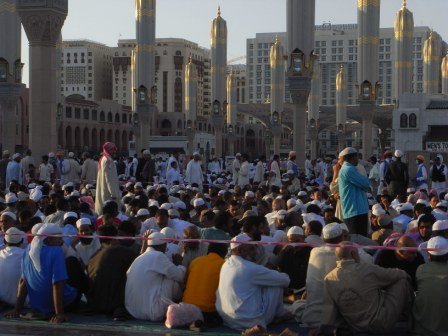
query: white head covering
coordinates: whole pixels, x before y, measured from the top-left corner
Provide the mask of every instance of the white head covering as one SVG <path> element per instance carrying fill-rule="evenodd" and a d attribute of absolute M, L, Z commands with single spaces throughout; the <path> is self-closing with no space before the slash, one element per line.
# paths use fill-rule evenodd
<path fill-rule="evenodd" d="M 178 210 L 176 209 L 169 209 L 168 212 L 169 217 L 172 218 L 179 218 L 180 216 L 180 214 Z"/>
<path fill-rule="evenodd" d="M 78 219 L 78 217 L 77 213 L 73 212 L 68 212 L 64 214 L 63 219 L 65 220 L 69 218 L 74 218 Z"/>
<path fill-rule="evenodd" d="M 394 154 L 395 157 L 399 158 L 403 157 L 403 153 L 402 151 L 397 149 Z"/>
<path fill-rule="evenodd" d="M 428 251 L 429 254 L 436 256 L 440 256 L 444 255 L 448 253 L 448 240 L 443 237 L 439 236 L 437 236 L 432 238 L 428 241 L 427 248 L 432 249 L 438 249 L 435 251 Z"/>
<path fill-rule="evenodd" d="M 176 235 L 174 230 L 168 227 L 163 228 L 160 232 L 161 233 L 167 238 L 174 239 Z"/>
<path fill-rule="evenodd" d="M 177 209 L 186 210 L 186 204 L 182 201 L 178 201 L 174 203 L 174 208 Z"/>
<path fill-rule="evenodd" d="M 81 218 L 76 221 L 76 226 L 78 230 L 82 227 L 81 226 L 85 225 L 89 225 L 90 227 L 91 223 L 91 220 L 88 218 Z"/>
<path fill-rule="evenodd" d="M 41 190 L 39 190 L 36 188 L 37 189 L 33 189 L 30 193 L 30 200 L 31 200 L 37 203 L 38 202 L 39 202 L 43 195 Z"/>
<path fill-rule="evenodd" d="M 161 245 L 166 244 L 166 240 L 162 240 L 166 238 L 166 236 L 162 233 L 158 232 L 154 232 L 148 237 L 149 241 L 148 242 L 148 246 L 157 246 Z"/>
<path fill-rule="evenodd" d="M 303 237 L 304 233 L 304 232 L 302 228 L 298 226 L 294 226 L 290 228 L 287 233 L 287 236 L 296 235 L 302 235 Z"/>
<path fill-rule="evenodd" d="M 149 209 L 144 208 L 140 208 L 142 209 L 139 209 L 136 215 L 137 217 L 142 216 L 149 216 L 150 214 L 148 210 Z"/>
<path fill-rule="evenodd" d="M 163 203 L 160 207 L 160 209 L 164 209 L 168 211 L 168 210 L 172 208 L 172 204 L 170 203 Z"/>
<path fill-rule="evenodd" d="M 343 232 L 342 227 L 338 224 L 340 223 L 330 223 L 325 226 L 322 231 L 322 235 L 324 239 L 332 239 L 341 236 Z"/>
<path fill-rule="evenodd" d="M 36 236 L 31 243 L 29 254 L 31 260 L 37 272 L 41 272 L 41 267 L 40 256 L 41 250 L 44 245 L 45 236 Z M 59 235 L 62 233 L 62 229 L 57 224 L 47 223 L 42 226 L 37 233 L 39 235 Z"/>
<path fill-rule="evenodd" d="M 196 207 L 202 206 L 206 204 L 205 203 L 203 199 L 201 198 L 197 198 L 199 199 L 194 199 L 193 202 L 193 206 Z"/>
<path fill-rule="evenodd" d="M 230 246 L 231 250 L 232 250 L 242 245 L 241 243 L 250 241 L 252 240 L 247 234 L 243 233 L 232 238 Z"/>
<path fill-rule="evenodd" d="M 386 211 L 382 208 L 381 204 L 377 203 L 372 206 L 372 213 L 374 216 L 378 216 L 381 215 L 386 214 Z"/>
<path fill-rule="evenodd" d="M 11 227 L 6 231 L 5 238 L 4 238 L 7 243 L 13 244 L 17 244 L 21 242 L 24 236 L 24 232 L 14 227 Z"/>
<path fill-rule="evenodd" d="M 8 211 L 9 212 L 6 212 L 2 213 L 0 217 L 6 216 L 10 218 L 15 221 L 17 220 L 17 216 L 13 213 Z"/>

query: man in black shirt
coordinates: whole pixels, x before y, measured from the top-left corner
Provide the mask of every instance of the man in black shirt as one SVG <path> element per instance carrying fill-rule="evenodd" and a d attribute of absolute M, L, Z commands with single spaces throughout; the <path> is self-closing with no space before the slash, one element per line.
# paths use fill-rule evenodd
<path fill-rule="evenodd" d="M 406 271 L 411 278 L 411 283 L 415 291 L 417 289 L 416 278 L 416 271 L 419 266 L 425 263 L 424 259 L 420 253 L 416 251 L 411 251 L 403 250 L 397 249 L 399 250 L 381 250 L 378 255 L 376 260 L 376 264 L 382 267 L 387 268 L 397 268 Z M 407 236 L 402 236 L 397 242 L 396 247 L 417 247 L 416 243 L 411 237 Z"/>
<path fill-rule="evenodd" d="M 406 164 L 402 162 L 403 152 L 397 149 L 394 154 L 396 160 L 389 164 L 388 168 L 385 175 L 385 179 L 388 185 L 388 194 L 394 198 L 398 195 L 406 195 L 406 192 L 409 181 L 409 177 L 408 168 Z"/>

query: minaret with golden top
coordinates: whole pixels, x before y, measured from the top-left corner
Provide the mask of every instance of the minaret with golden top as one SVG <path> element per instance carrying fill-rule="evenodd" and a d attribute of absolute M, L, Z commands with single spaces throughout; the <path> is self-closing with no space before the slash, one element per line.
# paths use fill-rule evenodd
<path fill-rule="evenodd" d="M 431 31 L 429 36 L 424 44 L 423 53 L 423 93 L 434 94 L 439 93 L 439 83 L 441 67 L 440 65 L 441 59 L 441 45 L 440 38 L 436 32 Z"/>
<path fill-rule="evenodd" d="M 192 128 L 196 121 L 197 113 L 197 103 L 198 81 L 198 76 L 197 69 L 191 57 L 185 67 L 185 118 L 188 124 L 191 120 Z"/>
<path fill-rule="evenodd" d="M 444 94 L 448 94 L 448 52 L 443 59 L 441 67 L 442 77 L 442 93 Z"/>

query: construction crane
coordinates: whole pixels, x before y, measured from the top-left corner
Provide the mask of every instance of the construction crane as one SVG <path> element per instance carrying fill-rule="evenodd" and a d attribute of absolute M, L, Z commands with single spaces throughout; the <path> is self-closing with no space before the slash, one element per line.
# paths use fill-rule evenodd
<path fill-rule="evenodd" d="M 244 59 L 246 59 L 246 56 L 242 56 L 238 57 L 228 60 L 227 64 L 228 62 L 228 64 L 232 64 Z"/>

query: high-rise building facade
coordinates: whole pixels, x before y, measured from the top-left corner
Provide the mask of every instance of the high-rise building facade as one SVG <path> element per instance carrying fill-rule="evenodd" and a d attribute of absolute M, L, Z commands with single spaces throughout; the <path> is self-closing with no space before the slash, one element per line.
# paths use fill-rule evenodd
<path fill-rule="evenodd" d="M 80 96 L 86 99 L 99 101 L 103 99 L 112 99 L 112 57 L 113 53 L 112 48 L 97 42 L 86 40 L 64 40 L 62 44 L 61 69 L 61 95 L 68 97 L 74 95 Z"/>
<path fill-rule="evenodd" d="M 315 51 L 319 58 L 321 66 L 321 104 L 331 106 L 336 104 L 336 75 L 342 63 L 346 69 L 348 105 L 357 105 L 358 92 L 356 88 L 357 82 L 358 29 L 356 24 L 347 24 L 333 25 L 328 23 L 315 27 Z M 255 38 L 247 39 L 247 103 L 263 103 L 270 99 L 271 84 L 269 58 L 269 49 L 274 43 L 277 35 L 286 44 L 286 32 L 275 32 L 271 33 L 258 33 Z M 395 99 L 392 88 L 393 61 L 395 57 L 394 40 L 394 28 L 381 28 L 379 42 L 378 81 L 380 85 L 377 99 L 379 103 L 392 104 Z M 430 33 L 430 27 L 414 27 L 413 52 L 413 92 L 423 92 L 423 45 Z M 288 88 L 286 87 L 285 97 L 288 101 Z"/>
<path fill-rule="evenodd" d="M 157 107 L 159 112 L 184 112 L 184 95 L 185 67 L 191 57 L 198 71 L 198 95 L 197 99 L 198 103 L 197 115 L 201 116 L 210 114 L 211 102 L 210 65 L 210 51 L 193 42 L 187 40 L 174 38 L 162 38 L 156 40 L 155 63 L 155 84 L 157 87 Z M 119 103 L 125 105 L 131 105 L 133 95 L 131 81 L 132 76 L 131 61 L 131 55 L 136 43 L 135 39 L 118 40 L 118 46 L 113 49 L 113 99 Z"/>

